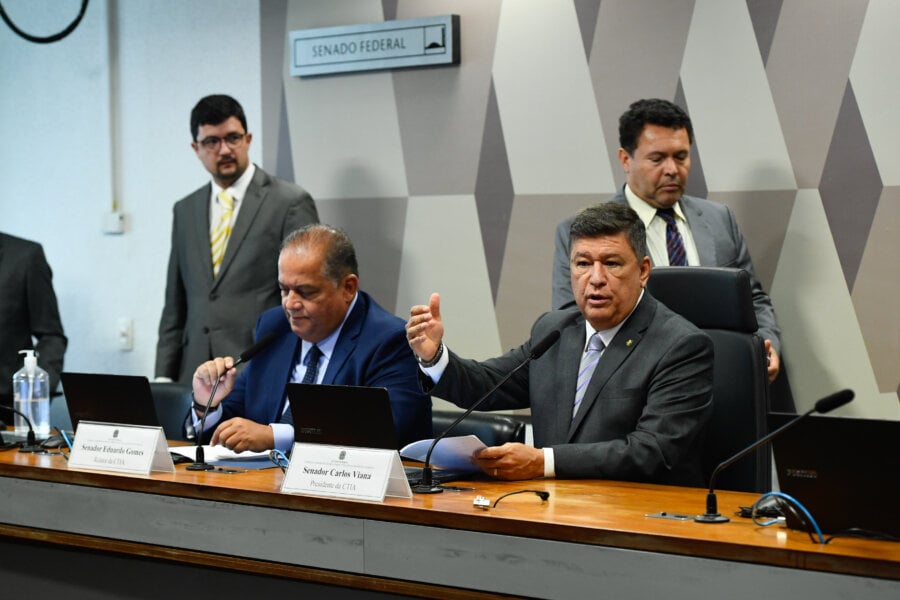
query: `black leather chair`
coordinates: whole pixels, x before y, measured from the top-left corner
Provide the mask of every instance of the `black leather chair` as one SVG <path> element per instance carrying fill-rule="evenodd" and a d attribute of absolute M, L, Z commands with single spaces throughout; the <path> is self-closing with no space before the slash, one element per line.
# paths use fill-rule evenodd
<path fill-rule="evenodd" d="M 758 327 L 753 307 L 749 274 L 739 269 L 706 267 L 654 267 L 646 287 L 654 297 L 710 335 L 715 347 L 713 413 L 704 443 L 704 470 L 707 480 L 716 466 L 767 433 L 768 389 L 766 355 L 763 340 L 755 333 Z M 766 446 L 726 468 L 717 477 L 715 488 L 741 491 L 764 492 L 771 490 L 771 470 L 770 449 Z"/>
<path fill-rule="evenodd" d="M 193 403 L 191 386 L 186 384 L 171 382 L 151 382 L 150 387 L 158 418 L 164 430 L 167 439 L 174 440 L 185 440 L 184 425 L 189 410 Z"/>
<path fill-rule="evenodd" d="M 486 446 L 497 446 L 509 442 L 525 442 L 526 423 L 509 415 L 473 412 L 455 427 L 448 435 L 453 436 L 476 435 Z M 448 427 L 460 416 L 461 412 L 457 411 L 443 411 L 435 410 L 432 415 L 433 436 L 441 434 Z"/>

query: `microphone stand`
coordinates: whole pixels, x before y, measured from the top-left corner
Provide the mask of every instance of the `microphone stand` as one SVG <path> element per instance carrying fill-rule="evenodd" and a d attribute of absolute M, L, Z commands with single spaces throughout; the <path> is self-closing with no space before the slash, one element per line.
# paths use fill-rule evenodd
<path fill-rule="evenodd" d="M 21 416 L 28 426 L 29 430 L 26 437 L 26 440 L 18 451 L 26 453 L 41 453 L 45 452 L 44 448 L 37 444 L 34 430 L 31 421 L 28 416 L 13 407 L 5 405 L 0 405 L 3 408 Z"/>
<path fill-rule="evenodd" d="M 709 489 L 706 501 L 706 513 L 694 517 L 695 522 L 702 523 L 719 523 L 730 522 L 729 518 L 719 513 L 717 507 L 717 498 L 714 488 L 716 477 L 721 471 L 795 425 L 814 412 L 823 414 L 850 402 L 854 397 L 854 391 L 845 389 L 817 401 L 814 407 L 793 419 L 729 458 L 717 465 L 710 477 Z"/>
<path fill-rule="evenodd" d="M 202 442 L 206 419 L 220 382 L 224 378 L 225 374 L 216 378 L 209 397 L 205 405 L 200 420 L 200 431 L 195 433 L 198 441 L 195 456 L 195 460 L 192 464 L 187 466 L 185 470 L 196 471 L 203 471 L 214 470 L 216 467 L 205 462 L 205 455 Z M 271 332 L 258 340 L 253 346 L 241 353 L 237 360 L 233 363 L 232 368 L 235 368 L 242 363 L 250 360 L 261 350 L 275 340 L 277 336 L 276 332 Z"/>
<path fill-rule="evenodd" d="M 217 389 L 222 378 L 218 376 L 212 388 L 210 396 L 205 405 L 201 416 L 199 430 L 196 434 L 198 440 L 195 455 L 195 461 L 191 464 L 186 466 L 186 470 L 195 471 L 205 471 L 214 470 L 216 467 L 205 462 L 205 454 L 203 446 L 203 435 L 205 428 L 205 422 L 213 399 L 214 399 Z"/>
<path fill-rule="evenodd" d="M 527 358 L 506 375 L 494 386 L 461 414 L 456 420 L 434 439 L 426 454 L 421 481 L 411 487 L 413 493 L 427 494 L 440 493 L 445 490 L 441 485 L 433 483 L 433 470 L 430 463 L 432 453 L 439 441 L 445 438 L 448 433 L 452 430 L 516 373 L 533 360 L 541 356 L 558 341 L 560 335 L 559 331 L 553 330 L 537 344 L 536 344 Z"/>

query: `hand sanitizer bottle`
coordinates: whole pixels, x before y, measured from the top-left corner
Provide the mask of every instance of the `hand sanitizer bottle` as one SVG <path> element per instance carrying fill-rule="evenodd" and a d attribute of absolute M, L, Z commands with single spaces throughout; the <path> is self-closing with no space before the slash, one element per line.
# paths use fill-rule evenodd
<path fill-rule="evenodd" d="M 46 438 L 50 435 L 49 410 L 50 406 L 49 393 L 49 378 L 48 373 L 37 365 L 37 360 L 34 354 L 34 350 L 21 350 L 19 354 L 25 354 L 24 366 L 13 375 L 14 408 L 28 417 L 34 430 L 35 436 Z M 17 413 L 14 418 L 15 434 L 20 435 L 26 435 L 29 430 L 29 424 Z"/>

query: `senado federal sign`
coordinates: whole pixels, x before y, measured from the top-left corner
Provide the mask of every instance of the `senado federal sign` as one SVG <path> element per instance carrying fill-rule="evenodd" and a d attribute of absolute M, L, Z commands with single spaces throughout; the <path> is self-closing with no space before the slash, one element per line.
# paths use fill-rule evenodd
<path fill-rule="evenodd" d="M 289 35 L 291 54 L 290 75 L 298 77 L 360 71 L 460 64 L 459 37 L 459 15 L 441 16 L 367 24 L 292 31 Z"/>

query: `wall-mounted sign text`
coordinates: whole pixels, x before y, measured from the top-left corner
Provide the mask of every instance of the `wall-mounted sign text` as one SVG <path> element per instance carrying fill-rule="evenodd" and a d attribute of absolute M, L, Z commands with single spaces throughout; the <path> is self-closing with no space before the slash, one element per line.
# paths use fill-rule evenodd
<path fill-rule="evenodd" d="M 315 75 L 386 69 L 460 64 L 459 37 L 459 15 L 446 15 L 440 16 L 366 24 L 293 31 L 289 33 L 291 62 L 290 75 L 299 77 Z"/>

